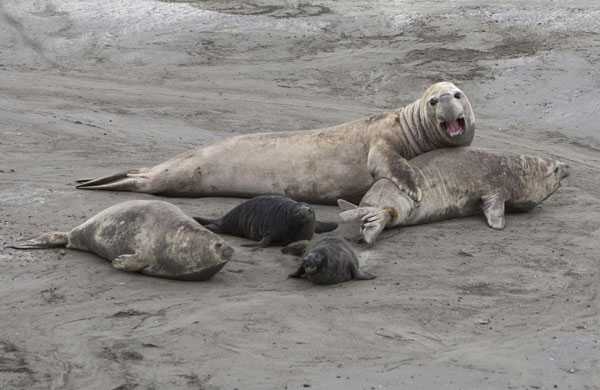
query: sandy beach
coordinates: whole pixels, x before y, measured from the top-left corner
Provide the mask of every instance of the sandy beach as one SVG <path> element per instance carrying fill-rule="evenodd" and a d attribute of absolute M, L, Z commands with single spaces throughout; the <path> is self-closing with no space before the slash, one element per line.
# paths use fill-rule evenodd
<path fill-rule="evenodd" d="M 352 389 L 600 389 L 600 6 L 596 0 L 556 1 L 527 0 L 489 1 L 299 1 L 135 0 L 0 0 L 0 389 Z M 451 80 L 466 93 L 475 111 L 477 128 L 473 146 L 554 157 L 571 165 L 571 174 L 556 193 L 529 214 L 508 214 L 504 231 L 489 229 L 483 216 L 384 231 L 374 248 L 353 242 L 363 270 L 379 275 L 376 279 L 322 287 L 286 276 L 297 268 L 297 260 L 274 247 L 260 250 L 239 247 L 245 239 L 225 236 L 237 252 L 223 270 L 207 282 L 181 282 L 116 271 L 107 261 L 90 253 L 60 249 L 21 251 L 7 248 L 15 239 L 51 230 L 69 230 L 110 205 L 130 199 L 164 199 L 193 215 L 219 217 L 243 200 L 231 198 L 164 198 L 135 193 L 76 190 L 75 180 L 156 164 L 206 142 L 240 134 L 323 128 L 400 107 L 418 98 L 432 82 Z M 314 205 L 318 219 L 340 221 L 337 207 Z M 337 231 L 348 239 L 359 233 L 356 225 L 342 224 Z"/>

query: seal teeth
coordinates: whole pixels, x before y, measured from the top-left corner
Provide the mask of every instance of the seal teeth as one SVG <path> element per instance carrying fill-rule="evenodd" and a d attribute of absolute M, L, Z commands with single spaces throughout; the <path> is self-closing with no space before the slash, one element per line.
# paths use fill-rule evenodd
<path fill-rule="evenodd" d="M 452 122 L 443 122 L 443 125 L 448 134 L 453 137 L 456 136 L 460 135 L 462 132 L 462 127 L 460 119 L 458 119 Z"/>

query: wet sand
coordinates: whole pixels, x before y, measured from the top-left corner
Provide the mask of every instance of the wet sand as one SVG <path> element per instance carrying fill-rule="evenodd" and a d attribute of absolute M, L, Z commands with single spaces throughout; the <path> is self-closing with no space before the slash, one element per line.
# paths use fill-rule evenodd
<path fill-rule="evenodd" d="M 255 251 L 240 247 L 243 239 L 226 237 L 236 249 L 235 259 L 210 281 L 199 283 L 170 281 L 116 271 L 104 260 L 91 254 L 68 250 L 21 251 L 0 249 L 0 387 L 4 389 L 299 389 L 309 385 L 315 389 L 599 389 L 600 181 L 600 8 L 595 1 L 550 2 L 533 0 L 500 2 L 366 1 L 281 2 L 155 1 L 0 1 L 0 245 L 43 231 L 70 229 L 106 207 L 125 200 L 155 198 L 144 194 L 75 190 L 74 180 L 154 164 L 209 141 L 238 134 L 325 127 L 399 107 L 417 98 L 431 83 L 450 79 L 466 92 L 477 116 L 475 146 L 555 157 L 570 164 L 571 175 L 554 195 L 531 213 L 508 215 L 505 231 L 488 229 L 483 216 L 386 231 L 373 249 L 354 243 L 364 270 L 378 274 L 378 279 L 324 287 L 285 277 L 296 268 L 297 261 L 273 248 Z M 220 216 L 242 200 L 165 198 L 192 215 Z M 339 220 L 335 206 L 315 206 L 319 219 Z M 349 238 L 358 233 L 355 225 L 342 225 L 338 232 Z"/>

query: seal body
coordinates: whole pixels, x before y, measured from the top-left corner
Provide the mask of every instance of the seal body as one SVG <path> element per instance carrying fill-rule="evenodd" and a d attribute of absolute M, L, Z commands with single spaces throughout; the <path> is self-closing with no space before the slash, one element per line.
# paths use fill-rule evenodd
<path fill-rule="evenodd" d="M 358 207 L 342 200 L 338 202 L 343 211 L 340 215 L 344 221 L 361 220 L 361 234 L 370 245 L 384 228 L 413 225 L 453 218 L 475 215 L 483 212 L 490 227 L 497 229 L 503 229 L 505 225 L 504 212 L 524 212 L 530 210 L 547 198 L 560 187 L 560 181 L 569 175 L 568 165 L 552 159 L 507 153 L 495 152 L 465 147 L 437 150 L 421 155 L 410 161 L 417 174 L 423 193 L 421 202 L 416 203 L 399 190 L 392 182 L 385 178 L 376 182 L 364 196 Z"/>
<path fill-rule="evenodd" d="M 318 238 L 308 247 L 308 251 L 297 271 L 288 276 L 299 278 L 303 276 L 308 280 L 316 284 L 325 285 L 341 283 L 353 279 L 363 280 L 372 279 L 377 276 L 359 271 L 359 261 L 354 251 L 347 241 L 335 233 L 327 233 Z"/>
<path fill-rule="evenodd" d="M 146 275 L 185 280 L 206 280 L 218 272 L 233 255 L 233 249 L 218 236 L 201 226 L 176 206 L 164 201 L 156 201 L 135 200 L 117 204 L 102 211 L 69 232 L 59 232 L 47 233 L 31 239 L 18 242 L 12 247 L 22 249 L 43 248 L 65 246 L 69 248 L 92 252 L 111 261 L 115 268 L 126 271 L 138 271 Z"/>
<path fill-rule="evenodd" d="M 213 220 L 198 217 L 193 218 L 215 233 L 245 237 L 260 242 L 251 244 L 244 244 L 241 246 L 254 246 L 265 247 L 275 244 L 284 246 L 295 241 L 310 240 L 317 227 L 314 211 L 310 205 L 281 196 L 259 196 L 244 202 L 233 209 L 220 219 Z M 336 228 L 338 224 L 331 224 L 330 228 Z M 320 223 L 321 227 L 326 224 Z"/>
<path fill-rule="evenodd" d="M 422 97 L 402 108 L 378 115 L 323 129 L 254 134 L 234 137 L 214 142 L 184 153 L 156 166 L 118 173 L 91 180 L 81 180 L 78 188 L 85 189 L 134 191 L 171 196 L 200 197 L 209 196 L 229 196 L 247 198 L 260 195 L 284 195 L 294 199 L 315 203 L 334 203 L 339 198 L 359 200 L 377 179 L 387 177 L 412 198 L 419 200 L 422 193 L 415 180 L 415 173 L 407 160 L 425 152 L 441 147 L 470 145 L 474 134 L 474 117 L 469 101 L 462 91 L 450 82 L 442 82 L 429 87 Z"/>

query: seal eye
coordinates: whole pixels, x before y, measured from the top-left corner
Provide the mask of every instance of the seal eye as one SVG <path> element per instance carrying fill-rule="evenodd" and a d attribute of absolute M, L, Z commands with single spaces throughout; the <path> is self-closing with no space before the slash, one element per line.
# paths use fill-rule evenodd
<path fill-rule="evenodd" d="M 429 102 L 431 106 L 435 106 L 438 102 L 438 99 L 434 97 L 435 98 L 431 98 L 429 101 Z"/>
<path fill-rule="evenodd" d="M 456 92 L 454 95 L 455 98 L 457 99 L 461 99 L 463 95 L 461 92 Z"/>
<path fill-rule="evenodd" d="M 218 243 L 216 244 L 215 245 L 216 248 L 220 248 L 224 245 L 222 243 Z"/>
<path fill-rule="evenodd" d="M 553 171 L 555 172 L 553 173 L 558 173 L 559 169 L 558 165 L 557 167 L 555 167 Z"/>

